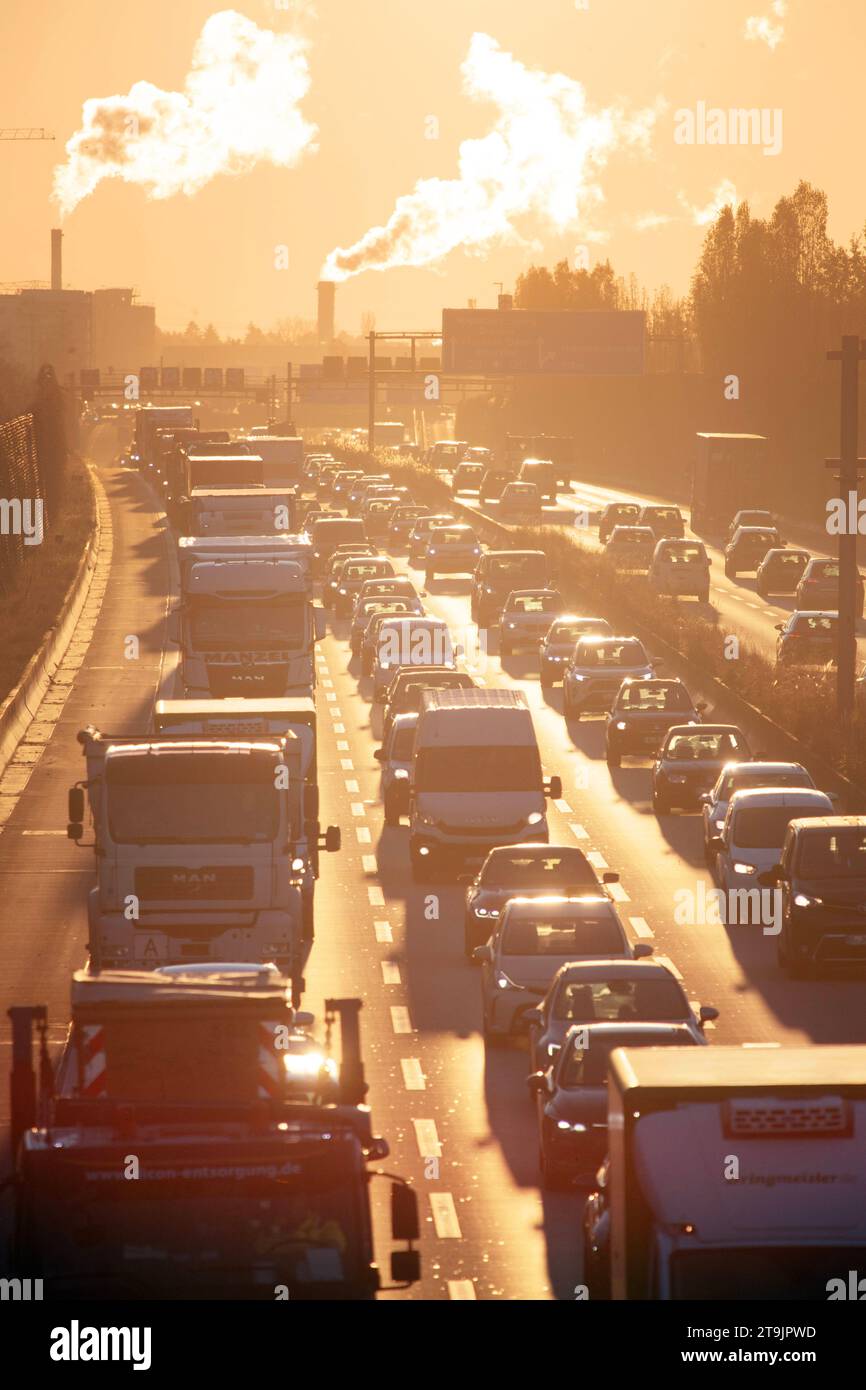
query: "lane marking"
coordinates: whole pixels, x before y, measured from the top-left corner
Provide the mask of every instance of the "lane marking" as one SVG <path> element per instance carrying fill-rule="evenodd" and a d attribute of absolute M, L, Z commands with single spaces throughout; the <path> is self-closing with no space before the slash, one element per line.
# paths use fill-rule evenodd
<path fill-rule="evenodd" d="M 392 928 L 390 922 L 386 921 L 374 921 L 374 929 L 377 942 L 381 944 L 390 944 L 393 940 Z"/>
<path fill-rule="evenodd" d="M 332 718 L 336 720 L 341 719 L 342 717 L 340 709 L 334 706 L 330 706 L 329 711 Z"/>
<path fill-rule="evenodd" d="M 322 683 L 323 687 L 327 689 L 333 689 L 334 682 L 329 678 L 323 678 Z"/>
<path fill-rule="evenodd" d="M 338 740 L 336 745 L 338 751 L 349 751 L 350 745 L 348 740 Z"/>
<path fill-rule="evenodd" d="M 620 903 L 631 901 L 629 895 L 621 883 L 616 882 L 605 885 L 607 891 L 613 901 Z"/>
<path fill-rule="evenodd" d="M 631 926 L 637 936 L 643 938 L 654 938 L 654 933 L 652 929 L 643 917 L 635 916 L 628 919 Z"/>
<path fill-rule="evenodd" d="M 358 843 L 368 844 L 372 843 L 371 836 L 371 832 L 369 828 L 365 826 L 358 826 L 356 829 L 356 834 Z"/>
<path fill-rule="evenodd" d="M 557 810 L 562 814 L 567 816 L 573 814 L 572 808 L 566 800 L 560 798 L 555 801 L 554 804 Z"/>
<path fill-rule="evenodd" d="M 589 863 L 598 870 L 607 870 L 609 866 L 603 855 L 598 851 L 588 851 L 586 857 Z"/>
<path fill-rule="evenodd" d="M 385 907 L 385 901 L 382 889 L 377 885 L 368 885 L 367 889 L 369 906 L 378 907 Z"/>
<path fill-rule="evenodd" d="M 403 1058 L 400 1062 L 405 1089 L 415 1091 L 422 1091 L 426 1089 L 426 1080 L 422 1070 L 420 1060 L 416 1058 Z"/>
<path fill-rule="evenodd" d="M 477 1301 L 477 1297 L 474 1282 L 468 1278 L 463 1280 L 449 1280 L 447 1283 L 449 1299 L 453 1301 Z"/>
<path fill-rule="evenodd" d="M 362 817 L 366 814 L 364 804 L 361 802 L 352 802 L 350 805 L 351 815 L 358 817 Z"/>
<path fill-rule="evenodd" d="M 653 958 L 667 966 L 678 980 L 683 981 L 683 976 L 669 956 L 663 955 L 657 955 Z"/>
<path fill-rule="evenodd" d="M 376 855 L 362 855 L 362 867 L 364 872 L 368 874 L 376 874 L 378 867 Z"/>
<path fill-rule="evenodd" d="M 350 758 L 344 758 L 340 760 L 341 764 L 341 769 L 345 771 L 354 771 L 354 761 Z"/>
<path fill-rule="evenodd" d="M 25 829 L 20 832 L 23 836 L 61 836 L 66 838 L 66 831 L 59 829 Z"/>
<path fill-rule="evenodd" d="M 574 837 L 580 840 L 584 840 L 589 838 L 588 833 L 583 826 L 578 823 L 569 823 L 569 829 Z"/>
<path fill-rule="evenodd" d="M 355 779 L 345 779 L 345 788 L 347 792 L 353 793 L 357 793 L 360 791 L 359 782 Z"/>
<path fill-rule="evenodd" d="M 422 1158 L 442 1157 L 442 1149 L 435 1121 L 431 1119 L 413 1119 L 412 1123 L 415 1131 L 419 1153 Z"/>
<path fill-rule="evenodd" d="M 384 985 L 400 985 L 401 979 L 399 964 L 391 961 L 380 961 Z"/>
<path fill-rule="evenodd" d="M 337 699 L 336 693 L 331 691 L 327 691 L 325 697 L 327 701 L 331 701 L 335 702 Z"/>
<path fill-rule="evenodd" d="M 333 726 L 333 732 L 338 733 L 345 733 L 345 725 L 341 723 L 335 723 Z M 332 715 L 339 714 L 339 711 L 332 711 Z"/>
<path fill-rule="evenodd" d="M 449 1191 L 439 1193 L 431 1193 L 429 1198 L 434 1226 L 438 1238 L 445 1239 L 462 1239 L 462 1232 L 459 1223 L 453 1197 Z"/>
<path fill-rule="evenodd" d="M 409 1034 L 413 1031 L 407 1006 L 391 1006 L 390 1011 L 392 1027 L 395 1034 Z"/>

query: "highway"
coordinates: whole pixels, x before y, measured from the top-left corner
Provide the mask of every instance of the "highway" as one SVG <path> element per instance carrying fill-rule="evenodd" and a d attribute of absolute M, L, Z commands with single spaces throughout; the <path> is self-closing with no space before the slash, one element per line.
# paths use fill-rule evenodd
<path fill-rule="evenodd" d="M 776 626 L 787 619 L 796 607 L 793 596 L 774 595 L 767 601 L 756 592 L 754 576 L 743 574 L 735 580 L 725 577 L 723 549 L 704 541 L 711 564 L 709 604 L 701 604 L 695 599 L 681 600 L 701 615 L 718 624 L 726 636 L 734 634 L 755 651 L 774 661 L 777 637 Z M 686 523 L 686 535 L 691 538 L 689 507 L 668 498 L 577 480 L 569 491 L 558 494 L 555 503 L 543 506 L 542 524 L 569 528 L 583 546 L 596 551 L 600 549 L 596 529 L 599 514 L 606 505 L 615 502 L 633 502 L 643 505 L 658 503 L 679 505 Z M 831 539 L 815 529 L 782 520 L 782 539 L 789 546 L 805 548 L 817 557 L 835 556 Z M 498 520 L 498 503 L 488 501 L 481 509 L 476 500 L 462 496 L 459 501 Z M 866 623 L 861 619 L 858 623 L 858 658 L 861 665 L 866 663 Z M 450 475 L 443 473 L 441 477 L 450 482 Z"/>
<path fill-rule="evenodd" d="M 364 1000 L 362 1028 L 374 1127 L 392 1146 L 385 1168 L 408 1176 L 421 1195 L 423 1280 L 413 1288 L 385 1299 L 569 1299 L 581 1277 L 581 1194 L 541 1193 L 538 1181 L 535 1117 L 525 1086 L 529 1058 L 523 1043 L 486 1054 L 480 1033 L 479 973 L 463 956 L 463 892 L 455 884 L 415 884 L 410 877 L 406 827 L 384 829 L 368 687 L 348 649 L 348 620 L 337 620 L 319 647 L 317 690 L 322 821 L 343 827 L 343 851 L 323 857 L 316 902 L 316 937 L 306 971 L 305 1005 L 320 1017 L 324 995 L 359 994 Z M 0 783 L 1 1009 L 23 1002 L 48 1003 L 54 1043 L 64 1036 L 70 972 L 85 963 L 86 894 L 93 881 L 92 856 L 65 840 L 66 788 L 84 773 L 75 732 L 89 721 L 119 733 L 146 732 L 154 698 L 171 692 L 173 661 L 166 657 L 165 618 L 172 574 L 164 522 L 139 474 L 118 467 L 114 430 L 100 425 L 90 442 L 112 525 L 103 535 L 105 557 L 82 629 L 18 756 Z M 866 1042 L 866 978 L 788 981 L 776 966 L 774 940 L 757 927 L 677 926 L 673 916 L 676 891 L 705 892 L 714 886 L 703 861 L 699 816 L 655 817 L 649 804 L 649 764 L 630 761 L 613 773 L 606 768 L 602 720 L 562 721 L 560 688 L 542 695 L 531 655 L 500 661 L 493 642 L 480 678 L 524 691 L 532 709 L 545 772 L 562 776 L 564 797 L 550 810 L 551 838 L 590 851 L 597 867 L 620 871 L 619 911 L 682 976 L 691 999 L 720 1008 L 712 1041 L 755 1045 Z M 469 624 L 468 576 L 435 580 L 424 603 L 457 633 Z M 386 1183 L 373 1186 L 380 1261 L 387 1268 Z M 126 659 L 123 640 L 132 633 L 141 639 L 138 659 Z M 717 705 L 705 716 L 726 720 L 730 712 Z M 424 575 L 409 570 L 421 590 Z"/>

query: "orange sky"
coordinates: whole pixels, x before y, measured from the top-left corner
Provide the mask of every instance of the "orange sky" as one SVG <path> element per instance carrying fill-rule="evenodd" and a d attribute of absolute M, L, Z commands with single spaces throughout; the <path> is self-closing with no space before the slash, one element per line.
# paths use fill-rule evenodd
<path fill-rule="evenodd" d="M 586 11 L 569 0 L 362 0 L 296 0 L 288 13 L 274 0 L 251 0 L 233 7 L 261 26 L 302 31 L 309 37 L 312 87 L 300 110 L 319 127 L 319 151 L 288 171 L 264 165 L 239 177 L 218 176 L 198 194 L 157 201 L 116 179 L 104 182 L 65 222 L 64 284 L 77 288 L 134 284 L 166 328 L 211 320 L 224 332 L 242 332 L 250 320 L 266 327 L 282 316 L 315 316 L 315 285 L 324 256 L 388 219 L 399 196 L 410 193 L 419 178 L 455 178 L 460 141 L 489 131 L 493 110 L 462 95 L 459 70 L 474 32 L 487 33 L 529 68 L 561 72 L 583 84 L 593 108 L 619 104 L 631 112 L 664 101 L 647 155 L 614 154 L 598 177 L 606 202 L 592 214 L 594 228 L 609 237 L 589 250 L 650 286 L 667 282 L 684 291 L 703 235 L 686 206 L 704 208 L 726 178 L 760 215 L 804 177 L 827 189 L 833 235 L 844 242 L 866 222 L 866 197 L 862 185 L 862 67 L 866 44 L 866 7 L 851 0 L 788 0 L 783 39 L 775 50 L 742 36 L 747 16 L 772 16 L 769 0 L 590 0 Z M 49 199 L 53 170 L 88 98 L 126 92 L 140 78 L 166 89 L 182 89 L 193 46 L 205 20 L 221 6 L 198 0 L 54 0 L 48 8 L 23 0 L 4 0 L 0 9 L 0 126 L 46 125 L 59 137 L 54 144 L 0 144 L 0 165 L 8 194 L 0 227 L 0 283 L 47 279 L 48 230 L 58 217 Z M 481 254 L 455 250 L 436 266 L 365 273 L 339 286 L 337 327 L 357 332 L 363 311 L 374 311 L 379 329 L 436 328 L 442 305 L 494 305 L 497 280 L 509 287 L 523 267 L 571 256 L 585 237 L 580 228 L 559 234 L 530 216 L 516 221 L 523 244 L 496 244 Z M 754 147 L 676 145 L 673 113 L 701 101 L 709 106 L 782 108 L 784 141 L 780 155 L 770 158 Z M 289 245 L 289 269 L 274 269 L 274 246 Z M 648 213 L 675 219 L 649 230 L 635 226 Z M 429 115 L 439 121 L 439 139 L 424 138 Z"/>

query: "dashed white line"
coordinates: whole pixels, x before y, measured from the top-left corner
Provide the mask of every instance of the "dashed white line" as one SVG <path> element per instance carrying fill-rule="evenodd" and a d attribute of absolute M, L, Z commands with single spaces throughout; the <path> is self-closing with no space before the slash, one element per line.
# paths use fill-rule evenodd
<path fill-rule="evenodd" d="M 586 857 L 590 864 L 598 870 L 606 870 L 609 866 L 603 855 L 598 851 L 588 851 Z"/>
<path fill-rule="evenodd" d="M 348 740 L 338 740 L 336 745 L 338 751 L 349 751 L 350 745 Z"/>
<path fill-rule="evenodd" d="M 367 889 L 369 906 L 378 907 L 385 907 L 385 902 L 384 895 L 380 886 L 376 885 L 368 885 Z"/>
<path fill-rule="evenodd" d="M 566 800 L 560 798 L 555 801 L 554 804 L 557 810 L 564 815 L 569 815 L 573 813 L 572 808 Z"/>
<path fill-rule="evenodd" d="M 606 885 L 607 891 L 613 901 L 621 903 L 630 901 L 629 895 L 621 883 L 617 882 Z"/>
<path fill-rule="evenodd" d="M 442 1149 L 435 1121 L 431 1119 L 413 1119 L 412 1123 L 415 1131 L 419 1153 L 422 1158 L 441 1157 Z"/>
<path fill-rule="evenodd" d="M 377 942 L 384 944 L 390 944 L 393 940 L 392 928 L 390 922 L 382 920 L 374 921 L 374 929 Z"/>
<path fill-rule="evenodd" d="M 364 804 L 361 802 L 352 802 L 350 805 L 351 815 L 358 817 L 362 817 L 366 814 Z"/>
<path fill-rule="evenodd" d="M 405 1088 L 409 1090 L 421 1091 L 426 1089 L 426 1080 L 422 1070 L 420 1060 L 416 1058 L 403 1058 L 400 1062 Z"/>
<path fill-rule="evenodd" d="M 356 834 L 358 843 L 368 844 L 372 843 L 371 836 L 371 832 L 369 828 L 365 826 L 358 826 L 356 829 Z"/>
<path fill-rule="evenodd" d="M 350 771 L 354 770 L 354 761 L 350 758 L 344 758 L 340 760 L 341 764 L 341 769 L 344 771 Z"/>
<path fill-rule="evenodd" d="M 341 723 L 335 723 L 333 726 L 333 732 L 338 733 L 345 733 L 345 725 Z M 335 716 L 339 715 L 339 710 L 332 710 L 332 715 Z"/>
<path fill-rule="evenodd" d="M 573 823 L 569 823 L 569 829 L 574 837 L 580 840 L 584 840 L 589 838 L 588 833 L 584 827 L 578 823 Z"/>
<path fill-rule="evenodd" d="M 399 965 L 395 962 L 389 961 L 380 962 L 384 985 L 399 985 L 401 982 L 401 978 Z"/>
<path fill-rule="evenodd" d="M 355 779 L 345 779 L 345 788 L 348 793 L 357 793 L 360 791 L 359 782 Z"/>
<path fill-rule="evenodd" d="M 437 1237 L 444 1239 L 462 1239 L 462 1232 L 458 1219 L 453 1197 L 450 1192 L 430 1193 L 430 1204 L 434 1227 Z"/>
<path fill-rule="evenodd" d="M 652 929 L 643 917 L 635 916 L 628 919 L 631 926 L 637 936 L 643 938 L 650 938 L 654 937 L 654 933 Z"/>
<path fill-rule="evenodd" d="M 412 1027 L 408 1009 L 406 1006 L 391 1006 L 390 1011 L 392 1027 L 395 1034 L 408 1034 L 412 1032 Z"/>
<path fill-rule="evenodd" d="M 322 682 L 323 687 L 327 689 L 330 688 L 332 689 L 334 684 L 332 680 L 328 678 L 323 677 Z"/>
<path fill-rule="evenodd" d="M 362 855 L 362 866 L 364 873 L 371 874 L 376 874 L 378 866 L 377 860 L 375 855 Z"/>
<path fill-rule="evenodd" d="M 451 1280 L 447 1281 L 449 1299 L 453 1301 L 477 1301 L 477 1297 L 474 1282 L 468 1279 L 463 1280 Z"/>
<path fill-rule="evenodd" d="M 325 697 L 326 701 L 333 702 L 337 701 L 337 696 L 335 692 L 331 691 L 326 691 Z"/>
<path fill-rule="evenodd" d="M 663 955 L 659 955 L 655 957 L 655 959 L 668 967 L 675 977 L 681 981 L 684 979 L 682 975 L 669 956 Z"/>

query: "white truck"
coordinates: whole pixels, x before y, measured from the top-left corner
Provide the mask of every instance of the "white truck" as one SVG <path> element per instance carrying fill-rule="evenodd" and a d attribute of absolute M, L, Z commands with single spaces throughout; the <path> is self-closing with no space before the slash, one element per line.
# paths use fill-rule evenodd
<path fill-rule="evenodd" d="M 212 487 L 193 488 L 185 507 L 184 528 L 187 534 L 225 536 L 230 535 L 245 536 L 294 533 L 296 496 L 293 489 L 260 485 L 240 488 Z"/>
<path fill-rule="evenodd" d="M 70 789 L 68 837 L 80 845 L 84 833 L 85 789 L 91 809 L 97 881 L 89 896 L 89 954 L 92 968 L 143 968 L 200 961 L 275 962 L 285 974 L 299 977 L 304 948 L 314 932 L 314 885 L 319 848 L 331 853 L 341 848 L 339 827 L 320 831 L 318 797 L 304 779 L 302 740 L 291 733 L 266 739 L 208 738 L 164 733 L 153 737 L 109 737 L 90 725 L 78 734 L 87 762 L 87 777 Z"/>
<path fill-rule="evenodd" d="M 504 689 L 432 690 L 424 693 L 416 732 L 410 790 L 410 855 L 414 877 L 426 878 L 438 863 L 448 861 L 481 861 L 494 846 L 549 839 L 545 799 L 563 796 L 560 777 L 544 778 L 531 714 L 523 692 Z"/>
<path fill-rule="evenodd" d="M 179 544 L 181 598 L 170 625 L 172 637 L 181 647 L 180 671 L 185 695 L 197 698 L 233 696 L 276 697 L 311 695 L 315 687 L 314 644 L 326 634 L 325 610 L 312 602 L 308 559 L 309 543 L 300 538 L 275 536 L 263 538 L 232 537 L 183 537 Z"/>
<path fill-rule="evenodd" d="M 769 1048 L 619 1049 L 611 1055 L 608 1081 L 609 1159 L 604 1196 L 607 1246 L 612 1298 L 619 1300 L 827 1300 L 853 1270 L 866 1271 L 866 1070 L 862 1046 L 814 1046 Z"/>
<path fill-rule="evenodd" d="M 249 444 L 252 452 L 261 457 L 264 463 L 264 479 L 267 484 L 273 486 L 294 486 L 300 484 L 304 457 L 304 442 L 301 436 L 283 436 L 263 434 L 242 436 L 242 442 Z"/>

